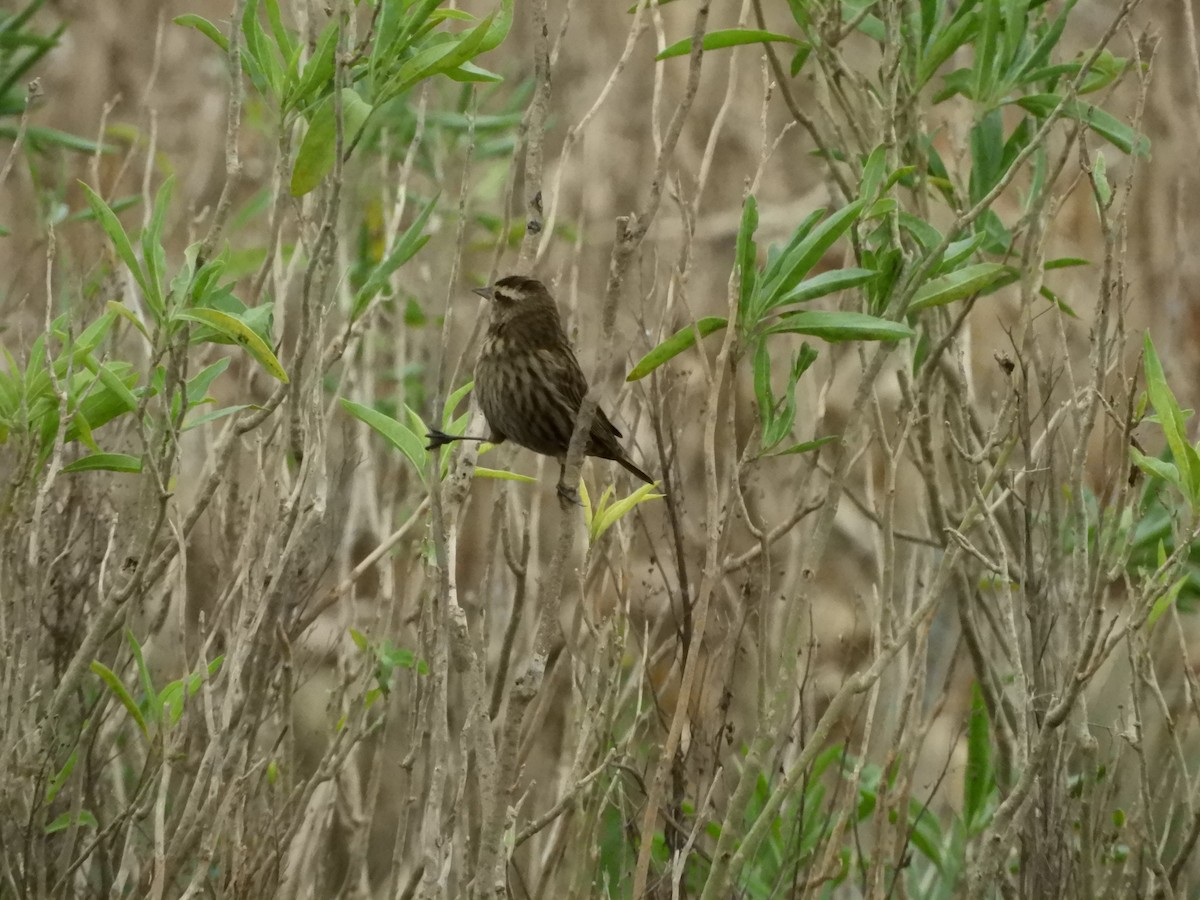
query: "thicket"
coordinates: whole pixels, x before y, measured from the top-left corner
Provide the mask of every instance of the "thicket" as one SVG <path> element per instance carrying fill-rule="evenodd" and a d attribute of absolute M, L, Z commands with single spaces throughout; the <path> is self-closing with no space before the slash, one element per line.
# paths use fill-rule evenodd
<path fill-rule="evenodd" d="M 219 53 L 229 69 L 223 190 L 210 209 L 179 193 L 148 114 L 132 140 L 101 125 L 94 141 L 35 127 L 37 66 L 62 35 L 38 0 L 0 19 L 1 182 L 19 180 L 33 208 L 0 224 L 34 230 L 45 265 L 38 293 L 4 287 L 6 316 L 37 309 L 38 327 L 0 333 L 0 897 L 1189 897 L 1200 818 L 1194 729 L 1200 694 L 1189 655 L 1200 459 L 1151 339 L 1126 325 L 1128 200 L 1152 146 L 1139 121 L 1156 48 L 1133 33 L 1136 1 L 1111 7 L 1104 34 L 1081 54 L 1070 54 L 1074 0 L 744 0 L 739 10 L 700 0 L 630 6 L 627 43 L 579 117 L 564 122 L 559 75 L 579 3 L 511 2 L 234 0 L 228 22 L 185 13 L 166 27 L 193 29 L 197 57 Z M 487 311 L 466 289 L 512 271 L 535 273 L 555 290 L 593 380 L 581 421 L 603 402 L 659 484 L 636 489 L 616 468 L 568 456 L 569 477 L 583 475 L 582 508 L 557 500 L 551 472 L 510 448 L 424 448 L 429 427 L 473 433 L 469 369 Z M 848 564 L 865 570 L 869 589 L 853 598 L 864 641 L 830 647 L 817 620 L 829 576 Z M 597 116 L 650 54 L 652 104 L 635 151 L 598 131 Z M 627 214 L 601 220 L 589 213 L 586 153 L 630 153 Z M 714 178 L 744 186 L 739 222 L 717 258 L 701 243 Z M 757 155 L 735 171 L 720 152 L 731 111 L 758 120 Z M 1098 258 L 1068 254 L 1059 212 L 1083 193 Z M 820 202 L 798 208 L 770 172 L 800 166 L 820 171 Z M 1004 333 L 1005 349 L 981 362 L 975 329 Z M 703 82 L 721 98 L 701 123 L 693 107 Z M 66 230 L 97 239 L 90 256 L 65 251 Z M 246 173 L 247 151 L 270 161 L 260 181 Z M 845 517 L 863 523 L 864 543 L 848 545 Z M 759 219 L 788 222 L 775 243 Z"/>

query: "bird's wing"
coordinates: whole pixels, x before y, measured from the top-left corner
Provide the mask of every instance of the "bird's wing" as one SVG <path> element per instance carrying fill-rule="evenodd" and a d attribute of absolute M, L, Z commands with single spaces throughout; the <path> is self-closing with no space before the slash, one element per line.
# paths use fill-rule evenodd
<path fill-rule="evenodd" d="M 602 429 L 617 438 L 621 438 L 623 435 L 609 419 L 603 410 L 598 407 L 592 429 L 594 434 L 597 429 Z"/>
<path fill-rule="evenodd" d="M 539 348 L 536 352 L 537 361 L 536 366 L 544 375 L 546 385 L 560 395 L 556 399 L 564 405 L 573 416 L 577 412 L 587 391 L 586 379 L 576 359 L 569 349 L 564 347 Z"/>
<path fill-rule="evenodd" d="M 542 348 L 537 353 L 540 365 L 547 377 L 547 383 L 556 386 L 561 393 L 556 399 L 563 407 L 569 421 L 573 423 L 588 389 L 587 381 L 572 351 L 566 346 L 555 348 Z M 592 440 L 607 443 L 608 438 L 621 437 L 621 433 L 611 422 L 602 409 L 597 408 L 591 429 Z"/>

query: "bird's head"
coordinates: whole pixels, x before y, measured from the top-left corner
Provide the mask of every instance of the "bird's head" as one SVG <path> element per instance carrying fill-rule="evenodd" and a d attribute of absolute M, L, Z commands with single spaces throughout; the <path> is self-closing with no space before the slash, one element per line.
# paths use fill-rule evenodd
<path fill-rule="evenodd" d="M 518 316 L 548 311 L 553 314 L 554 322 L 558 321 L 557 308 L 551 295 L 543 283 L 535 279 L 517 275 L 512 275 L 499 279 L 494 285 L 473 289 L 475 293 L 491 302 L 491 317 L 494 325 L 503 324 Z"/>

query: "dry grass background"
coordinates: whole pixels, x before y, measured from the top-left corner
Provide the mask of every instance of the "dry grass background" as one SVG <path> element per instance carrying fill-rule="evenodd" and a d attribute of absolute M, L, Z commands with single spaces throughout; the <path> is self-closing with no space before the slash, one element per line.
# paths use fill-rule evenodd
<path fill-rule="evenodd" d="M 43 13 L 70 23 L 62 44 L 38 71 L 43 95 L 31 121 L 91 137 L 106 124 L 112 142 L 137 135 L 133 153 L 45 162 L 44 181 L 62 179 L 71 209 L 84 204 L 73 178 L 98 175 L 107 197 L 141 192 L 147 136 L 153 135 L 157 177 L 173 171 L 182 203 L 167 235 L 174 254 L 204 232 L 224 185 L 226 63 L 214 46 L 170 18 L 189 11 L 223 23 L 231 5 L 223 0 L 60 0 Z M 644 203 L 657 148 L 652 133 L 683 94 L 687 61 L 665 64 L 661 97 L 655 97 L 654 29 L 643 37 L 607 100 L 564 162 L 560 155 L 568 129 L 591 107 L 625 45 L 630 20 L 624 3 L 550 0 L 551 32 L 569 15 L 555 64 L 546 138 L 546 201 L 573 236 L 550 242 L 535 268 L 568 310 L 587 372 L 593 370 L 615 218 Z M 667 198 L 622 294 L 603 403 L 634 437 L 635 456 L 660 471 L 644 382 L 624 387 L 621 376 L 656 342 L 672 269 L 688 254 L 687 281 L 674 280 L 667 331 L 699 315 L 722 314 L 745 186 L 762 152 L 762 71 L 756 49 L 706 56 L 704 76 L 672 159 Z M 881 549 L 877 529 L 858 504 L 843 501 L 811 587 L 802 585 L 803 528 L 778 541 L 769 557 L 770 598 L 756 595 L 765 572 L 738 571 L 718 589 L 675 779 L 706 786 L 763 712 L 758 660 L 773 636 L 754 633 L 755 604 L 782 604 L 806 592 L 805 688 L 795 733 L 800 742 L 846 679 L 870 657 Z M 672 638 L 679 626 L 670 595 L 679 589 L 666 517 L 652 511 L 628 526 L 602 564 L 588 556 L 581 534 L 570 549 L 559 653 L 613 663 L 590 672 L 564 664 L 552 669 L 522 741 L 523 775 L 518 792 L 527 813 L 552 806 L 588 716 L 578 704 L 631 688 L 655 695 L 642 738 L 651 748 L 663 741 L 674 712 L 682 665 Z M 1128 328 L 1151 328 L 1182 406 L 1192 406 L 1200 373 L 1195 201 L 1200 185 L 1195 146 L 1200 127 L 1200 77 L 1184 3 L 1146 0 L 1116 41 L 1159 40 L 1143 125 L 1154 154 L 1137 172 L 1128 223 Z M 281 896 L 390 896 L 422 877 L 414 842 L 429 808 L 391 761 L 416 753 L 413 735 L 427 720 L 398 699 L 388 724 L 355 750 L 335 778 L 289 815 L 308 822 L 281 861 Z M 265 439 L 251 434 L 238 444 L 226 481 L 151 606 L 129 611 L 126 625 L 147 639 L 151 668 L 165 680 L 192 668 L 204 628 L 248 579 L 273 577 L 269 541 L 256 545 L 243 531 L 284 514 L 288 491 Z M 384 561 L 371 569 L 288 650 L 294 691 L 290 715 L 271 720 L 304 773 L 323 765 L 354 669 L 346 629 L 372 630 L 434 659 L 426 618 L 437 585 L 423 519 Z M 413 510 L 421 492 L 413 474 L 331 404 L 320 430 L 327 509 L 290 556 L 286 585 L 322 597 Z M 503 566 L 530 515 L 530 572 L 547 567 L 558 535 L 552 470 L 522 451 L 503 450 L 501 463 L 539 476 L 539 485 L 519 491 L 477 479 L 458 519 L 455 589 L 494 675 L 516 577 Z M 404 270 L 403 287 L 432 318 L 452 303 L 448 345 L 440 349 L 435 329 L 406 336 L 400 308 L 379 309 L 363 341 L 365 362 L 469 368 L 476 304 L 466 289 L 488 277 L 495 255 L 483 233 L 471 232 L 457 268 L 456 223 L 448 214 L 435 221 L 431 244 Z M 949 685 L 914 757 L 910 793 L 940 811 L 960 808 L 971 678 L 951 610 L 936 620 L 928 639 L 928 683 Z M 0 210 L 11 235 L 0 242 L 0 322 L 8 348 L 24 346 L 44 321 L 45 238 L 29 211 L 37 196 L 22 165 L 0 187 Z M 704 486 L 705 367 L 693 356 L 676 359 L 668 382 L 684 563 L 693 592 L 700 583 L 707 532 Z M 786 238 L 801 218 L 832 200 L 825 172 L 799 128 L 789 131 L 763 170 L 761 245 Z M 102 554 L 111 522 L 144 528 L 153 492 L 125 478 L 97 478 L 59 490 L 54 511 L 67 531 L 85 526 L 80 558 Z M 984 418 L 1001 406 L 1007 379 L 996 364 L 1021 316 L 1015 291 L 980 303 L 956 352 Z M 854 417 L 859 351 L 826 348 L 800 397 L 799 438 L 835 432 Z M 768 461 L 750 476 L 745 511 L 728 499 L 730 555 L 756 545 L 742 518 L 782 523 L 807 499 L 787 464 Z M 350 162 L 341 212 L 342 232 L 331 289 L 380 214 L 379 180 L 395 170 L 363 171 Z M 1037 322 L 1054 354 L 1071 347 L 1084 367 L 1098 292 L 1095 270 L 1069 270 L 1054 282 L 1081 319 Z M 1106 754 L 1121 743 L 1129 675 L 1118 660 L 1093 683 L 1087 713 Z M 1056 255 L 1104 257 L 1085 184 L 1066 197 L 1049 241 Z M 68 292 L 79 291 L 102 270 L 104 244 L 98 228 L 59 228 L 57 265 Z M 1156 657 L 1174 711 L 1188 718 L 1185 670 L 1200 653 L 1194 617 L 1187 615 Z M 243 171 L 235 206 L 271 183 L 275 139 L 259 126 L 251 97 L 241 133 Z M 586 852 L 557 831 L 551 842 L 517 852 L 515 896 L 566 896 L 535 881 L 565 855 Z M 520 3 L 512 35 L 484 61 L 517 85 L 532 74 L 531 10 Z M 905 685 L 898 677 L 875 696 L 867 758 L 881 762 L 890 751 Z M 467 676 L 459 672 L 448 693 L 451 774 L 478 765 L 468 741 Z M 506 166 L 475 159 L 470 203 L 473 213 L 503 214 Z M 177 509 L 187 509 L 213 448 L 212 437 L 189 435 L 182 446 Z M 455 147 L 414 180 L 415 190 L 458 197 L 464 157 Z M 875 446 L 856 464 L 848 489 L 868 507 L 882 501 L 886 463 Z M 1106 28 L 1117 4 L 1102 1 L 1079 10 L 1064 50 L 1083 50 Z M 1146 715 L 1147 753 L 1196 757 L 1195 737 Z M 924 533 L 923 484 L 902 474 L 896 498 L 898 528 Z M 241 359 L 221 401 L 265 400 L 274 385 Z M 365 402 L 403 389 L 394 371 L 340 379 L 335 386 Z M 713 126 L 721 118 L 693 238 L 685 239 L 681 204 L 691 200 Z M 486 812 L 470 806 L 479 799 L 452 778 L 441 814 L 470 820 L 472 841 Z M 673 41 L 690 31 L 695 3 L 678 1 L 662 10 L 661 33 Z M 538 594 L 532 585 L 512 669 L 534 652 Z M 643 650 L 642 639 L 669 652 L 646 665 L 645 685 L 619 685 L 621 673 Z M 616 609 L 627 613 L 628 648 L 610 659 L 593 647 L 618 638 L 601 626 Z M 881 416 L 893 417 L 904 399 L 887 372 L 877 393 Z M 969 109 L 947 117 L 944 137 L 950 156 L 964 138 Z M 862 735 L 867 703 L 850 706 L 833 734 Z M 736 24 L 741 4 L 715 3 L 710 29 Z M 1126 85 L 1107 104 L 1119 117 L 1131 116 L 1136 85 Z M 1089 473 L 1099 485 L 1111 461 L 1098 437 Z M 648 786 L 656 764 L 653 750 L 628 762 Z M 765 115 L 772 136 L 791 119 L 775 100 Z M 744 439 L 754 424 L 745 402 L 732 429 Z M 458 868 L 444 880 L 443 896 L 467 890 Z M 296 338 L 298 317 L 282 314 L 285 347 Z M 1110 153 L 1110 178 L 1119 183 L 1129 161 Z M 723 110 L 731 61 L 736 67 L 735 103 Z M 785 30 L 786 7 L 768 3 L 768 20 Z M 82 605 L 53 612 L 67 633 Z M 605 466 L 589 466 L 591 486 L 613 477 Z M 517 264 L 512 247 L 499 255 L 501 273 Z M 259 222 L 242 236 L 249 243 L 266 239 Z M 599 895 L 599 888 L 573 884 L 577 896 Z M 752 396 L 748 376 L 729 388 Z M 625 806 L 634 832 L 643 811 Z M 407 821 L 409 844 L 394 836 Z"/>

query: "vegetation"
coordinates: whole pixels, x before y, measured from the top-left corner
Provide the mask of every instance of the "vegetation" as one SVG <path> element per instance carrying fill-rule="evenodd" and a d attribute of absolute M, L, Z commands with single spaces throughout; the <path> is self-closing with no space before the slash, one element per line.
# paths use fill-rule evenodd
<path fill-rule="evenodd" d="M 1171 342 L 1132 325 L 1130 222 L 1153 136 L 1142 123 L 1157 45 L 1133 36 L 1137 3 L 1109 4 L 1099 29 L 1080 23 L 1074 0 L 778 0 L 641 2 L 622 12 L 563 2 L 400 0 L 234 0 L 229 14 L 163 19 L 145 99 L 90 140 L 36 125 L 40 88 L 18 86 L 51 61 L 64 30 L 36 0 L 0 20 L 0 173 L 10 257 L 34 247 L 38 266 L 12 268 L 0 296 L 0 809 L 0 897 L 1135 897 L 1191 895 L 1198 880 L 1194 634 L 1200 455 L 1169 379 Z M 558 500 L 554 466 L 506 446 L 425 448 L 427 430 L 479 434 L 469 375 L 486 309 L 466 289 L 512 271 L 534 272 L 554 290 L 593 383 L 566 466 L 582 505 Z M 154 85 L 166 33 L 192 53 L 171 65 L 225 64 L 224 176 L 206 190 L 160 144 Z M 602 460 L 582 465 L 582 426 L 601 400 L 657 485 L 638 486 Z"/>

